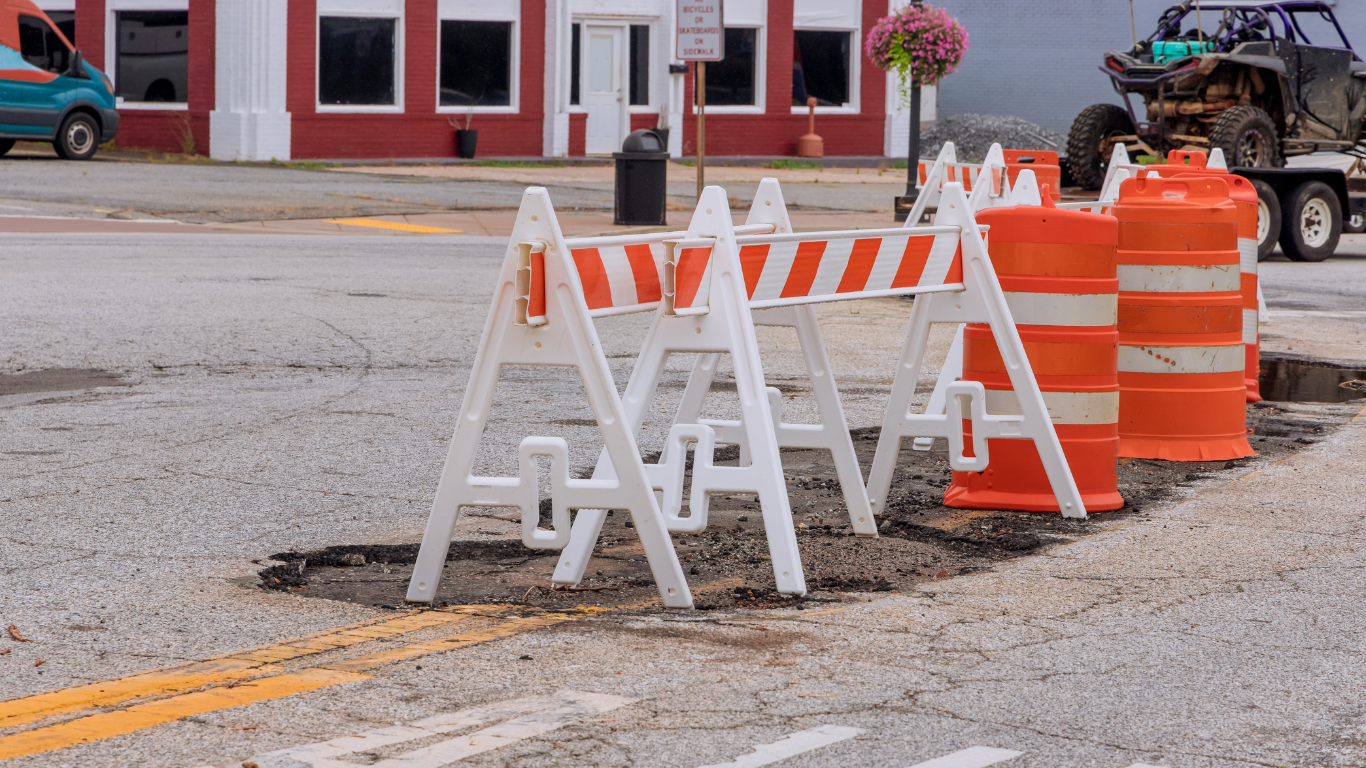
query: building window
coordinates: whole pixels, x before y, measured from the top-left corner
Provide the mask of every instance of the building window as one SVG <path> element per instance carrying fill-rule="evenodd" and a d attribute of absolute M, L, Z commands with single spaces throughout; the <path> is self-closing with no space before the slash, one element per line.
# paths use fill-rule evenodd
<path fill-rule="evenodd" d="M 23 59 L 30 64 L 46 71 L 59 74 L 64 73 L 69 69 L 71 60 L 70 51 L 55 30 L 43 18 L 20 14 L 18 18 L 20 52 Z"/>
<path fill-rule="evenodd" d="M 441 106 L 511 106 L 512 56 L 513 22 L 442 20 L 441 25 L 440 102 Z"/>
<path fill-rule="evenodd" d="M 580 105 L 581 49 L 581 24 L 576 23 L 572 25 L 571 36 L 570 96 L 570 105 Z"/>
<path fill-rule="evenodd" d="M 118 11 L 116 15 L 116 46 L 115 69 L 116 96 L 131 102 L 182 103 L 187 102 L 188 70 L 188 11 Z"/>
<path fill-rule="evenodd" d="M 75 11 L 47 11 L 46 13 L 49 18 L 57 28 L 67 39 L 72 45 L 76 45 L 75 32 Z"/>
<path fill-rule="evenodd" d="M 744 28 L 726 27 L 725 32 L 725 58 L 718 62 L 708 62 L 706 69 L 706 101 L 708 106 L 755 106 L 757 44 L 758 28 Z"/>
<path fill-rule="evenodd" d="M 633 106 L 649 105 L 650 57 L 649 53 L 650 29 L 649 25 L 631 25 L 629 31 L 629 104 Z"/>
<path fill-rule="evenodd" d="M 362 106 L 396 106 L 397 80 L 396 52 L 398 19 L 392 18 L 340 17 L 323 16 L 319 18 L 318 73 L 319 103 L 325 106 L 341 105 Z"/>
<path fill-rule="evenodd" d="M 794 33 L 793 89 L 793 106 L 805 106 L 808 98 L 814 96 L 818 106 L 842 106 L 850 103 L 852 33 L 845 31 L 830 31 L 798 30 Z"/>

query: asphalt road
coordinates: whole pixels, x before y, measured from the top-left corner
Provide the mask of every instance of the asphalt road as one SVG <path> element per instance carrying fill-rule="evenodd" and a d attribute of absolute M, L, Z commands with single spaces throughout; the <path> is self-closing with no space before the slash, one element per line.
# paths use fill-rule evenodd
<path fill-rule="evenodd" d="M 0 618 L 32 643 L 0 637 L 0 758 L 19 749 L 6 765 L 321 766 L 298 748 L 414 721 L 423 727 L 333 745 L 340 766 L 414 755 L 401 765 L 762 765 L 786 753 L 782 766 L 909 766 L 981 746 L 934 768 L 1100 766 L 1350 766 L 1366 764 L 1366 677 L 1363 667 L 1366 416 L 1278 464 L 1226 471 L 1093 538 L 902 593 L 871 594 L 788 609 L 673 613 L 648 609 L 570 620 L 489 611 L 459 618 L 457 639 L 440 642 L 441 626 L 358 636 L 367 662 L 346 662 L 340 642 L 261 653 L 290 674 L 271 682 L 155 684 L 165 710 L 131 708 L 116 697 L 130 676 L 395 614 L 255 587 L 259 561 L 273 553 L 341 543 L 408 543 L 420 538 L 503 246 L 456 237 L 386 241 L 328 236 L 0 236 L 0 543 Z M 509 370 L 481 457 L 481 469 L 508 471 L 513 446 L 532 430 L 571 438 L 579 467 L 596 455 L 578 385 L 564 377 Z M 851 427 L 876 424 L 908 304 L 887 300 L 823 313 L 837 371 L 866 392 L 850 402 Z M 1354 255 L 1320 265 L 1274 264 L 1265 275 L 1273 312 L 1332 305 L 1306 333 L 1362 324 L 1349 308 L 1366 274 L 1366 259 Z M 645 322 L 628 316 L 599 323 L 614 374 L 623 382 Z M 24 721 L 34 695 L 91 683 L 85 703 Z M 774 379 L 797 376 L 796 358 L 776 334 L 763 338 L 766 369 Z M 461 538 L 509 537 L 514 525 L 477 517 L 462 525 Z M 657 407 L 666 414 L 687 370 L 678 363 Z M 1321 342 L 1272 323 L 1287 346 Z M 36 732 L 55 752 L 15 747 Z M 1328 409 L 1344 420 L 1359 412 L 1361 401 Z M 58 370 L 40 384 L 22 374 Z M 1345 356 L 1366 361 L 1365 344 Z"/>

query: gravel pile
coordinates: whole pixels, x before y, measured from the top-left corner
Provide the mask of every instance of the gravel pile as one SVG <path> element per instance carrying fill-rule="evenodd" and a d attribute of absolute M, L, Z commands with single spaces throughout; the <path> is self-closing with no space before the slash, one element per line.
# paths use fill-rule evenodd
<path fill-rule="evenodd" d="M 1065 137 L 1057 132 L 1014 116 L 971 114 L 960 114 L 940 119 L 921 134 L 921 157 L 936 158 L 945 141 L 953 141 L 958 161 L 977 163 L 983 160 L 992 143 L 998 142 L 1006 149 L 1031 149 L 1050 150 L 1065 154 Z"/>

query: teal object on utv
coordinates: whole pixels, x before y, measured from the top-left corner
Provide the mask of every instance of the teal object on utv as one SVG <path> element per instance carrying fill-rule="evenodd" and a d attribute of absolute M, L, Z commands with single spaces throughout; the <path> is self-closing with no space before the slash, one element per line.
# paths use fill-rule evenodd
<path fill-rule="evenodd" d="M 17 140 L 51 142 L 58 155 L 66 159 L 85 160 L 93 156 L 101 143 L 113 139 L 120 121 L 112 85 L 103 73 L 83 61 L 81 55 L 44 12 L 30 0 L 0 0 L 0 155 L 7 153 Z"/>

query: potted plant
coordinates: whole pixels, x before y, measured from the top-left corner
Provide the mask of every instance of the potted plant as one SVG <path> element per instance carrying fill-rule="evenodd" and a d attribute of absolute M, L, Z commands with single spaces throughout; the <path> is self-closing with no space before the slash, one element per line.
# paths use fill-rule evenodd
<path fill-rule="evenodd" d="M 943 78 L 957 70 L 968 48 L 968 32 L 941 7 L 915 2 L 880 20 L 869 30 L 864 50 L 872 62 L 889 73 L 898 75 L 898 89 L 903 106 L 912 106 L 912 90 L 921 86 L 938 84 Z"/>
<path fill-rule="evenodd" d="M 473 109 L 465 111 L 464 127 L 462 128 L 455 118 L 448 118 L 448 122 L 455 130 L 455 142 L 456 156 L 463 159 L 475 159 L 477 144 L 478 130 L 470 128 L 473 115 Z"/>
<path fill-rule="evenodd" d="M 943 9 L 914 0 L 911 4 L 878 21 L 868 33 L 865 43 L 865 53 L 873 63 L 888 72 L 898 75 L 898 91 L 902 106 L 910 106 L 910 116 L 907 159 L 908 169 L 906 195 L 897 197 L 894 206 L 896 221 L 904 221 L 917 196 L 916 181 L 919 156 L 921 85 L 935 85 L 958 68 L 968 48 L 968 35 L 965 29 Z"/>

